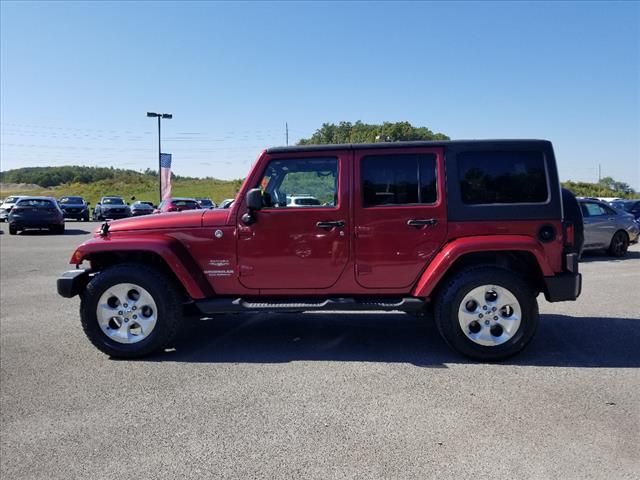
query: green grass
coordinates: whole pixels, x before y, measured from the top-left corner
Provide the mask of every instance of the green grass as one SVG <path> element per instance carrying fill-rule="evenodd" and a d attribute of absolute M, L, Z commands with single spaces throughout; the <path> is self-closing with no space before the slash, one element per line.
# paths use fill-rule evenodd
<path fill-rule="evenodd" d="M 157 204 L 159 196 L 157 177 L 153 177 L 140 175 L 121 178 L 103 180 L 86 184 L 77 183 L 67 184 L 49 188 L 37 188 L 25 190 L 0 190 L 0 197 L 5 197 L 11 195 L 37 195 L 52 196 L 57 198 L 68 195 L 78 195 L 83 197 L 94 206 L 102 196 L 111 195 L 119 195 L 129 202 L 134 195 L 137 200 L 149 200 Z M 213 179 L 174 179 L 172 183 L 172 197 L 204 197 L 211 198 L 217 203 L 227 198 L 234 198 L 241 185 L 241 180 L 233 180 L 229 181 Z"/>

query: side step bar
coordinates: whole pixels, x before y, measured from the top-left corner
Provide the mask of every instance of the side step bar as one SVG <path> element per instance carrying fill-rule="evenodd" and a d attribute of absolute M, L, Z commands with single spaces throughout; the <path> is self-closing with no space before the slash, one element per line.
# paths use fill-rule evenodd
<path fill-rule="evenodd" d="M 322 311 L 419 311 L 424 308 L 425 304 L 424 300 L 412 297 L 402 298 L 377 298 L 320 298 L 280 299 L 274 298 L 270 299 L 260 298 L 253 299 L 235 298 L 216 298 L 196 301 L 195 304 L 202 314 L 239 313 L 253 311 L 288 312 Z"/>

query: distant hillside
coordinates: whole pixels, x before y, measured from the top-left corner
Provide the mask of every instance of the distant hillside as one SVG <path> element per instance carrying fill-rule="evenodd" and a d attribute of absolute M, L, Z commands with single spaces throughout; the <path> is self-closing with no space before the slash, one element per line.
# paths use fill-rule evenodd
<path fill-rule="evenodd" d="M 0 172 L 0 196 L 3 197 L 14 194 L 47 195 L 58 197 L 68 195 L 81 195 L 94 205 L 103 195 L 120 195 L 128 201 L 134 196 L 141 200 L 159 201 L 157 172 L 149 170 L 144 173 L 128 170 L 108 168 L 77 166 L 63 166 L 61 167 L 30 167 Z M 219 202 L 227 197 L 233 199 L 243 180 L 222 180 L 210 178 L 204 179 L 174 176 L 172 180 L 172 192 L 174 196 L 196 197 L 207 197 Z"/>

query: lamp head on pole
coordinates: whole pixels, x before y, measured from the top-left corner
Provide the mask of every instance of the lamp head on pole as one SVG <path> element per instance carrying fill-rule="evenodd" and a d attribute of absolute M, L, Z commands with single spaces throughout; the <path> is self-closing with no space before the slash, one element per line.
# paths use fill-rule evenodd
<path fill-rule="evenodd" d="M 159 117 L 162 115 L 157 113 L 151 112 L 147 112 L 146 116 L 149 117 Z"/>
<path fill-rule="evenodd" d="M 172 119 L 172 114 L 169 114 L 163 113 L 162 116 L 163 119 Z"/>

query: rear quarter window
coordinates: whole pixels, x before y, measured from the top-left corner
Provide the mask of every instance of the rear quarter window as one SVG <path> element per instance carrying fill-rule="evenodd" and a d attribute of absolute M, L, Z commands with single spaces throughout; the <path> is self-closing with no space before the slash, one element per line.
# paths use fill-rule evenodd
<path fill-rule="evenodd" d="M 495 204 L 546 203 L 549 199 L 549 192 L 544 153 L 537 151 L 477 151 L 473 152 L 462 152 L 457 155 L 458 179 L 462 202 L 468 205 Z"/>

